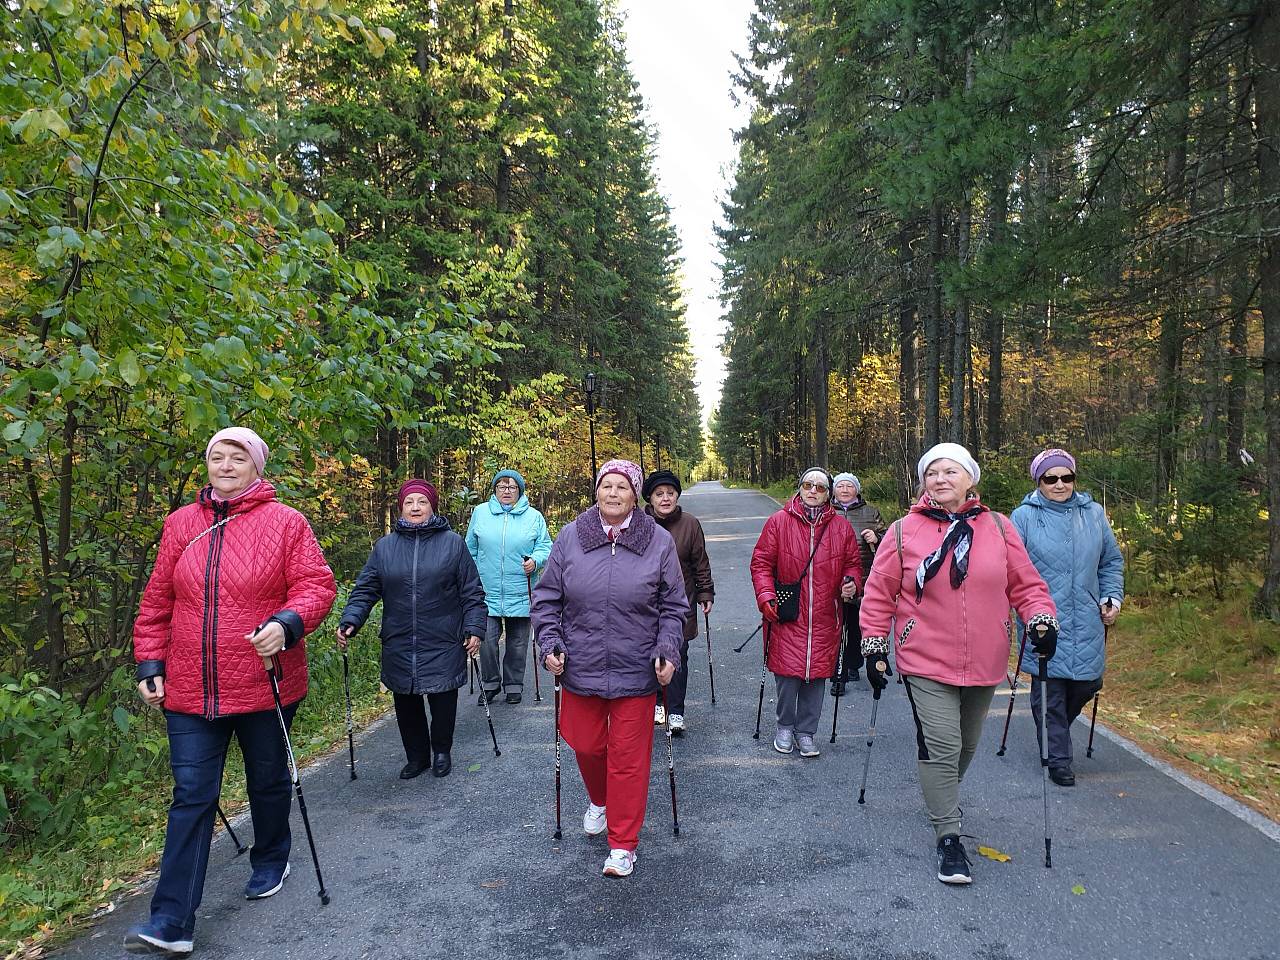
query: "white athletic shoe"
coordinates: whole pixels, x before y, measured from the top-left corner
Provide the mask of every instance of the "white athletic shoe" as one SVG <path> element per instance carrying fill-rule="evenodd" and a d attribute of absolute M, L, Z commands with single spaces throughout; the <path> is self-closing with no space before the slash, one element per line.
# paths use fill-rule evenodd
<path fill-rule="evenodd" d="M 665 724 L 666 720 L 666 713 L 664 707 L 659 704 L 655 706 L 654 719 L 655 726 L 661 726 Z"/>
<path fill-rule="evenodd" d="M 796 738 L 800 756 L 804 758 L 811 758 L 820 756 L 820 751 L 816 745 L 812 736 L 804 735 L 800 735 Z"/>
<path fill-rule="evenodd" d="M 597 836 L 605 832 L 607 827 L 606 807 L 596 805 L 590 802 L 583 818 L 583 830 L 589 836 Z"/>
<path fill-rule="evenodd" d="M 681 735 L 686 729 L 686 724 L 683 715 L 672 713 L 668 719 L 670 729 L 673 735 Z"/>
<path fill-rule="evenodd" d="M 610 853 L 603 866 L 603 876 L 628 877 L 633 871 L 634 865 L 638 858 L 636 852 L 623 849 L 611 849 Z"/>

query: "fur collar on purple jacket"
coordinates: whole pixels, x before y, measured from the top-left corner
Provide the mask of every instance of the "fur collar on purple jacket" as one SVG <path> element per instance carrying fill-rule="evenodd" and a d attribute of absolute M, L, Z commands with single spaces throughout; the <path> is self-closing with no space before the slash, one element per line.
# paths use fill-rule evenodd
<path fill-rule="evenodd" d="M 652 517 L 639 509 L 633 509 L 629 525 L 616 540 L 617 545 L 625 548 L 638 555 L 643 555 L 652 540 L 656 524 Z M 580 545 L 584 553 L 608 544 L 609 540 L 604 531 L 599 506 L 593 506 L 574 521 Z"/>

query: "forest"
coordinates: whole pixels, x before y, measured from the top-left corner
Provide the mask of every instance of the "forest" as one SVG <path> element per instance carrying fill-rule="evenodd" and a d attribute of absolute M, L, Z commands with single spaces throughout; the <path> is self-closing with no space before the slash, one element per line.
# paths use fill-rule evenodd
<path fill-rule="evenodd" d="M 744 130 L 721 233 L 728 375 L 711 434 L 729 473 L 769 484 L 815 462 L 841 469 L 893 465 L 895 501 L 907 497 L 918 453 L 939 440 L 959 440 L 1016 477 L 1044 444 L 1066 445 L 1083 457 L 1084 482 L 1135 518 L 1145 540 L 1136 553 L 1167 576 L 1209 567 L 1215 594 L 1232 563 L 1265 571 L 1255 608 L 1280 621 L 1280 514 L 1266 506 L 1280 501 L 1280 191 L 1280 22 L 1271 3 L 1123 0 L 928 3 L 759 0 L 735 84 L 754 111 Z"/>
<path fill-rule="evenodd" d="M 112 851 L 136 825 L 155 822 L 157 791 L 145 781 L 167 765 L 162 736 L 133 691 L 131 627 L 166 514 L 196 495 L 207 436 L 229 422 L 253 426 L 271 445 L 270 474 L 285 499 L 308 513 L 340 582 L 350 582 L 386 523 L 392 492 L 411 473 L 439 484 L 446 516 L 461 524 L 498 467 L 518 467 L 553 521 L 574 515 L 590 494 L 589 404 L 599 450 L 691 470 L 703 443 L 669 211 L 654 182 L 652 133 L 626 60 L 618 14 L 596 0 L 7 0 L 0 30 L 5 59 L 0 87 L 0 389 L 3 394 L 0 587 L 0 943 L 28 936 L 120 879 Z M 315 664 L 317 714 L 323 714 L 324 660 Z"/>

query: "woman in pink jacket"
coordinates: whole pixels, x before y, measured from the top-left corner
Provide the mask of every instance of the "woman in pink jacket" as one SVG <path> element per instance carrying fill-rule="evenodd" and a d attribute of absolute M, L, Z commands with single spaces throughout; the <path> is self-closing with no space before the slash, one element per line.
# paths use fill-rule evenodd
<path fill-rule="evenodd" d="M 935 832 L 939 881 L 956 884 L 971 883 L 969 861 L 960 838 L 959 784 L 976 750 L 984 720 L 997 686 L 1005 680 L 1010 651 L 1010 605 L 1028 625 L 1030 639 L 1038 656 L 1053 656 L 1057 633 L 1056 609 L 1012 522 L 983 505 L 976 489 L 981 469 L 965 447 L 944 442 L 931 448 L 917 463 L 922 496 L 888 532 L 867 580 L 860 616 L 867 676 L 873 688 L 883 689 L 887 682 L 889 638 L 894 637 L 897 663 L 916 721 L 920 783 Z"/>

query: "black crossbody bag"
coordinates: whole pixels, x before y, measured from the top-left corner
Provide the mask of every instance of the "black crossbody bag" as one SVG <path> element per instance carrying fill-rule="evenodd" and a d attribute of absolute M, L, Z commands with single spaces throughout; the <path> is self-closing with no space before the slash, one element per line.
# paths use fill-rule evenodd
<path fill-rule="evenodd" d="M 798 619 L 800 610 L 800 588 L 808 572 L 828 526 L 835 521 L 829 520 L 818 533 L 813 550 L 798 580 L 793 583 L 782 583 L 775 578 L 775 591 L 777 602 L 777 612 L 779 622 L 791 622 Z"/>

